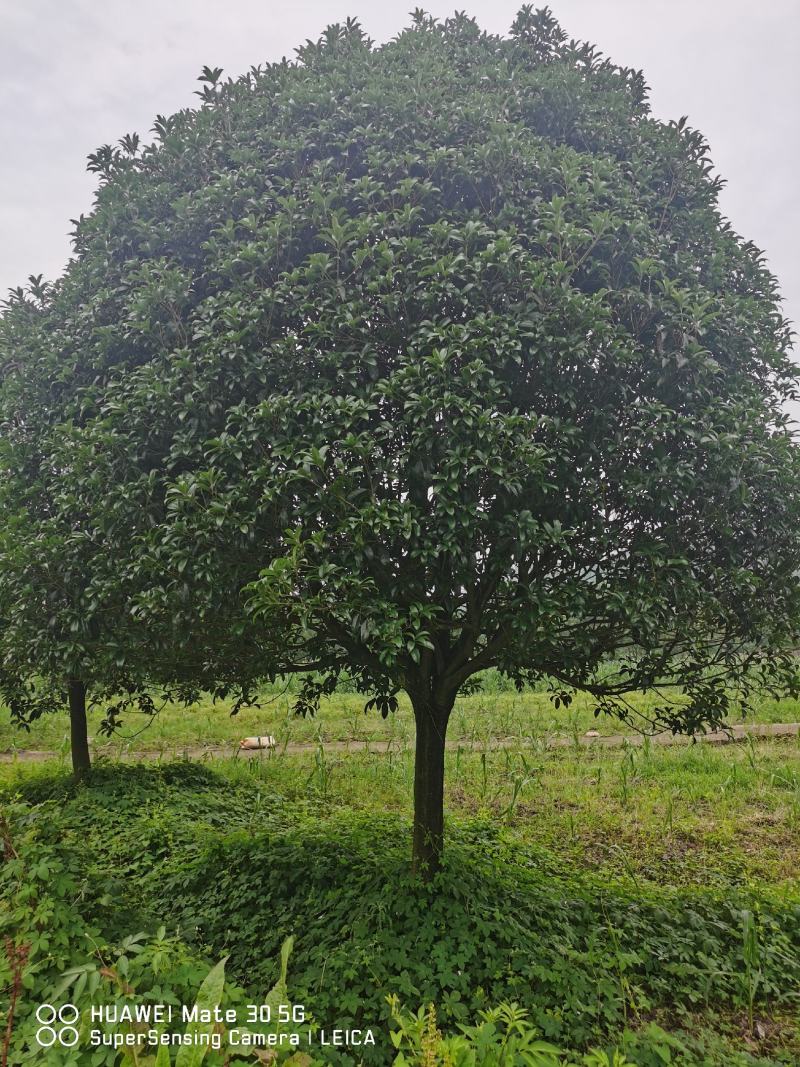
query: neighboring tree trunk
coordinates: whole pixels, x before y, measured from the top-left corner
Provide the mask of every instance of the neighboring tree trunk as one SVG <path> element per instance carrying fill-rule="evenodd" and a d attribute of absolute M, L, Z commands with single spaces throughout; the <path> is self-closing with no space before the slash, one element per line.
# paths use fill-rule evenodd
<path fill-rule="evenodd" d="M 440 867 L 443 844 L 444 772 L 446 728 L 453 704 L 452 698 L 447 704 L 437 704 L 429 699 L 411 695 L 416 725 L 412 871 L 429 881 Z"/>
<path fill-rule="evenodd" d="M 88 742 L 88 735 L 86 711 L 86 688 L 83 682 L 75 677 L 70 677 L 68 681 L 68 691 L 70 718 L 72 766 L 75 780 L 80 781 L 86 778 L 91 768 L 91 763 Z"/>

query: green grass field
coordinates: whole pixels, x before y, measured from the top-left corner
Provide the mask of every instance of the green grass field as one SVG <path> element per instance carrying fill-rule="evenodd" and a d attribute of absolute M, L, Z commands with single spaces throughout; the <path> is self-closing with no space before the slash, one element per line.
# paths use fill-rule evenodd
<path fill-rule="evenodd" d="M 231 717 L 231 702 L 204 700 L 188 708 L 168 703 L 153 720 L 133 711 L 123 716 L 121 727 L 111 740 L 99 735 L 98 726 L 103 717 L 103 707 L 94 707 L 89 714 L 89 733 L 96 751 L 113 757 L 128 751 L 179 753 L 183 748 L 230 746 L 232 752 L 244 735 L 273 734 L 279 747 L 290 742 L 392 740 L 400 744 L 413 738 L 413 720 L 407 698 L 401 694 L 399 711 L 384 720 L 376 713 L 364 714 L 365 696 L 342 692 L 323 700 L 318 716 L 304 719 L 293 714 L 293 694 L 276 687 L 275 691 L 265 692 L 258 707 L 244 708 Z M 591 729 L 603 734 L 632 733 L 637 730 L 610 717 L 593 715 L 593 703 L 587 695 L 577 695 L 571 708 L 555 710 L 546 692 L 488 690 L 458 699 L 448 729 L 448 740 L 478 743 L 495 739 L 512 739 L 524 747 L 558 736 L 576 737 Z M 21 749 L 69 752 L 67 717 L 54 714 L 39 719 L 27 732 L 11 725 L 7 715 L 0 716 L 0 752 Z M 764 698 L 755 702 L 751 716 L 732 715 L 730 722 L 800 722 L 800 700 Z M 635 694 L 630 703 L 645 717 L 656 702 L 652 695 Z M 649 729 L 643 717 L 640 729 Z"/>

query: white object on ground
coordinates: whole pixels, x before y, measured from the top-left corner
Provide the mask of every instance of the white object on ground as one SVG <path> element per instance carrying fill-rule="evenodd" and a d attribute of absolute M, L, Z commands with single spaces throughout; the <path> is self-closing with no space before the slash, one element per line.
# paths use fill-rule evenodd
<path fill-rule="evenodd" d="M 246 737 L 240 740 L 239 745 L 240 749 L 252 749 L 275 748 L 275 740 L 273 736 L 269 735 L 262 736 Z"/>

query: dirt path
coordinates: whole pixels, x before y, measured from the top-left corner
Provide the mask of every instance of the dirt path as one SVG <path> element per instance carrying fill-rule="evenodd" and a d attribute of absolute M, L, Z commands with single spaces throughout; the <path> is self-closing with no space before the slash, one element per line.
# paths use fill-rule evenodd
<path fill-rule="evenodd" d="M 107 747 L 93 748 L 93 758 L 109 757 L 126 761 L 177 759 L 201 760 L 215 758 L 275 758 L 280 756 L 313 753 L 320 748 L 319 742 L 290 742 L 271 749 L 241 750 L 234 745 L 216 746 L 176 746 L 163 749 L 119 752 Z M 736 725 L 725 731 L 717 731 L 695 736 L 698 743 L 725 744 L 745 741 L 749 738 L 788 738 L 800 736 L 800 723 Z M 376 739 L 368 741 L 331 741 L 321 743 L 325 752 L 382 752 L 407 750 L 408 744 L 404 741 Z M 454 739 L 446 743 L 449 750 L 478 751 L 533 747 L 533 742 L 516 738 L 494 738 L 485 743 Z M 590 733 L 576 738 L 581 747 L 615 748 L 626 744 L 642 746 L 646 736 L 639 734 L 594 735 Z M 56 753 L 50 751 L 19 750 L 0 753 L 0 762 L 41 762 L 58 757 Z M 664 732 L 648 735 L 651 743 L 659 745 L 689 744 L 693 738 Z M 576 739 L 570 736 L 554 735 L 539 740 L 546 750 L 575 747 Z"/>

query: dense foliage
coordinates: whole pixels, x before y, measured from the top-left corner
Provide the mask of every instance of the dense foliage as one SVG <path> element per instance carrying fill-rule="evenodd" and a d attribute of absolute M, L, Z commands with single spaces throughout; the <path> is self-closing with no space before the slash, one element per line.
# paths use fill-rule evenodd
<path fill-rule="evenodd" d="M 75 224 L 75 259 L 59 283 L 14 295 L 2 326 L 5 507 L 10 515 L 0 567 L 1 662 L 33 671 L 216 686 L 285 672 L 316 671 L 299 704 L 308 711 L 345 668 L 384 714 L 404 688 L 414 703 L 418 740 L 416 858 L 435 866 L 441 846 L 443 743 L 455 695 L 478 670 L 495 666 L 519 681 L 554 677 L 561 700 L 580 687 L 623 715 L 625 692 L 680 684 L 688 699 L 658 708 L 656 720 L 677 730 L 720 721 L 732 686 L 795 684 L 790 652 L 799 637 L 800 467 L 782 407 L 797 383 L 775 284 L 758 251 L 720 218 L 706 142 L 683 121 L 664 124 L 650 116 L 644 77 L 567 38 L 548 11 L 521 9 L 508 39 L 486 34 L 462 14 L 440 23 L 417 11 L 411 28 L 377 49 L 352 20 L 299 49 L 296 62 L 273 63 L 228 82 L 206 67 L 201 107 L 157 120 L 152 146 L 130 136 L 90 157 L 101 182 L 94 210 Z"/>

